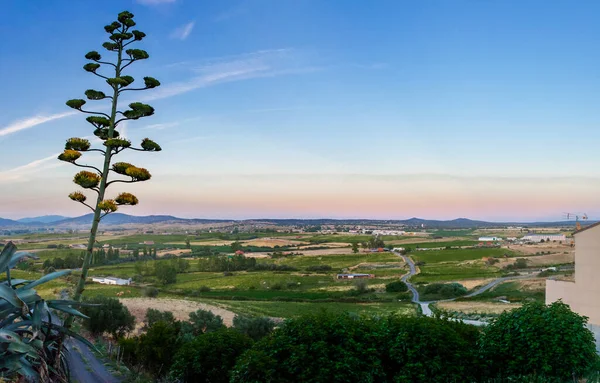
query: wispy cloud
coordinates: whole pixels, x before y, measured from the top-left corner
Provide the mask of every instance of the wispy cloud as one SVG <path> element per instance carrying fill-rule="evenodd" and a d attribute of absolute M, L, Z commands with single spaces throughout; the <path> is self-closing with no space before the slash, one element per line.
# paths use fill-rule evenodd
<path fill-rule="evenodd" d="M 307 65 L 305 59 L 301 53 L 294 49 L 276 49 L 272 50 L 264 50 L 251 53 L 207 59 L 199 63 L 178 63 L 179 66 L 188 68 L 195 75 L 188 80 L 161 87 L 148 96 L 145 100 L 153 100 L 165 98 L 221 83 L 265 77 L 272 77 L 291 74 L 297 74 L 318 71 L 321 67 Z"/>
<path fill-rule="evenodd" d="M 31 128 L 40 124 L 67 117 L 72 115 L 77 112 L 72 111 L 68 112 L 50 115 L 38 115 L 13 122 L 7 126 L 0 128 L 0 137 L 8 135 L 27 129 Z"/>
<path fill-rule="evenodd" d="M 58 153 L 49 156 L 41 159 L 35 160 L 24 165 L 20 166 L 4 171 L 0 171 L 0 182 L 6 182 L 23 180 L 26 176 L 39 171 L 58 166 L 60 166 L 60 163 L 57 159 Z M 50 161 L 56 161 L 56 163 L 49 166 L 48 165 Z"/>
<path fill-rule="evenodd" d="M 170 37 L 174 39 L 185 40 L 189 36 L 193 29 L 195 24 L 195 22 L 190 22 L 188 23 L 183 25 L 177 28 L 171 33 Z"/>
<path fill-rule="evenodd" d="M 138 3 L 144 5 L 155 5 L 164 4 L 173 3 L 177 0 L 137 0 Z"/>
<path fill-rule="evenodd" d="M 177 122 L 163 123 L 149 125 L 142 128 L 142 129 L 146 130 L 162 130 L 178 126 L 180 123 L 178 120 Z"/>

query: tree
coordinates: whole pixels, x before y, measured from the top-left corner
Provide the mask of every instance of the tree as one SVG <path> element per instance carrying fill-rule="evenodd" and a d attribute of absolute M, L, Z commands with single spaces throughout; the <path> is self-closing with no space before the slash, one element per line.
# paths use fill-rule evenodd
<path fill-rule="evenodd" d="M 187 238 L 185 240 L 185 245 L 187 249 L 191 249 L 191 245 L 190 240 L 191 239 Z"/>
<path fill-rule="evenodd" d="M 419 382 L 426 383 L 467 382 L 477 382 L 481 376 L 481 371 L 477 346 L 480 331 L 474 326 L 448 320 L 425 317 L 409 317 L 391 316 L 385 321 L 382 340 L 379 346 L 382 367 L 388 382 L 407 383 Z"/>
<path fill-rule="evenodd" d="M 396 281 L 386 284 L 385 289 L 386 287 L 386 292 L 404 292 L 408 291 L 408 287 L 405 282 L 398 280 L 400 281 Z"/>
<path fill-rule="evenodd" d="M 273 330 L 275 326 L 275 322 L 271 318 L 265 317 L 248 317 L 244 316 L 236 315 L 233 320 L 233 328 L 246 335 L 256 341 L 261 339 L 270 334 Z"/>
<path fill-rule="evenodd" d="M 217 331 L 199 336 L 191 341 L 186 343 L 180 348 L 175 356 L 171 370 L 171 374 L 180 381 L 187 382 L 228 383 L 230 379 L 231 372 L 239 356 L 252 346 L 252 340 L 247 336 L 233 329 L 222 328 Z"/>
<path fill-rule="evenodd" d="M 599 361 L 592 332 L 586 328 L 587 318 L 572 312 L 569 306 L 559 301 L 548 305 L 536 302 L 526 304 L 520 308 L 502 314 L 484 328 L 480 344 L 482 355 L 488 363 L 487 368 L 492 378 L 503 378 L 513 376 L 536 375 L 546 381 L 556 380 L 561 381 L 574 381 Z"/>
<path fill-rule="evenodd" d="M 177 273 L 177 269 L 173 266 L 163 261 L 164 262 L 157 262 L 155 265 L 156 270 L 155 273 L 158 280 L 164 285 L 171 284 L 176 282 Z"/>
<path fill-rule="evenodd" d="M 353 242 L 352 245 L 352 252 L 355 253 L 355 254 L 359 252 L 359 247 L 357 242 Z"/>
<path fill-rule="evenodd" d="M 384 381 L 383 371 L 380 360 L 379 353 L 376 349 L 376 335 L 381 333 L 377 321 L 355 317 L 348 314 L 337 315 L 325 312 L 317 314 L 312 314 L 288 320 L 270 336 L 264 338 L 239 358 L 233 371 L 231 382 L 239 383 L 246 382 L 367 382 Z"/>
<path fill-rule="evenodd" d="M 200 309 L 195 312 L 189 313 L 190 322 L 193 328 L 195 335 L 197 335 L 214 331 L 224 327 L 222 317 L 214 314 L 206 310 Z"/>
<path fill-rule="evenodd" d="M 172 312 L 168 311 L 162 311 L 150 308 L 146 312 L 144 320 L 144 329 L 151 327 L 157 322 L 161 321 L 167 323 L 175 323 L 175 318 Z"/>
<path fill-rule="evenodd" d="M 126 333 L 133 330 L 135 323 L 135 318 L 123 304 L 116 298 L 102 296 L 98 296 L 93 298 L 85 299 L 83 302 L 98 305 L 96 306 L 85 306 L 80 310 L 90 318 L 84 320 L 84 327 L 94 335 L 100 335 L 107 331 L 116 339 L 122 336 Z"/>
<path fill-rule="evenodd" d="M 85 286 L 100 219 L 117 210 L 119 206 L 138 204 L 138 198 L 132 194 L 124 192 L 113 198 L 106 198 L 105 194 L 108 187 L 117 183 L 133 183 L 145 181 L 151 178 L 151 174 L 146 169 L 124 162 L 113 162 L 115 156 L 127 150 L 150 152 L 161 151 L 161 146 L 147 138 L 143 139 L 139 148 L 133 147 L 130 141 L 120 135 L 117 129 L 120 124 L 154 115 L 154 108 L 149 105 L 137 102 L 129 103 L 129 109 L 120 109 L 119 98 L 124 92 L 151 89 L 159 86 L 160 82 L 151 77 L 143 77 L 144 85 L 140 87 L 130 87 L 135 78 L 124 74 L 124 70 L 135 62 L 148 59 L 149 55 L 146 51 L 129 47 L 132 44 L 143 40 L 146 34 L 132 28 L 136 25 L 132 13 L 125 11 L 118 14 L 117 20 L 104 27 L 109 36 L 110 41 L 102 44 L 105 49 L 117 56 L 114 62 L 104 60 L 98 51 L 90 51 L 84 57 L 91 61 L 83 66 L 84 70 L 106 81 L 109 88 L 109 95 L 99 90 L 89 89 L 85 91 L 87 99 L 93 101 L 109 100 L 110 113 L 99 112 L 82 109 L 87 102 L 82 99 L 73 99 L 66 102 L 67 106 L 83 113 L 90 114 L 86 119 L 94 128 L 93 134 L 103 141 L 104 149 L 92 148 L 89 139 L 73 137 L 67 140 L 64 152 L 59 155 L 58 159 L 85 169 L 75 175 L 73 181 L 82 188 L 97 193 L 96 201 L 91 204 L 86 203 L 87 197 L 81 190 L 70 193 L 69 198 L 86 206 L 93 212 L 93 220 L 80 278 L 74 293 L 73 300 L 79 301 Z M 78 162 L 83 153 L 100 153 L 103 157 L 102 169 Z M 109 181 L 109 171 L 126 178 L 116 178 Z M 102 66 L 112 73 L 99 73 Z M 70 326 L 72 317 L 64 325 Z"/>
<path fill-rule="evenodd" d="M 179 337 L 179 326 L 161 321 L 158 321 L 149 328 L 146 333 L 140 336 L 137 352 L 137 358 L 144 367 L 152 374 L 157 377 L 166 374 L 169 370 L 171 366 L 173 358 L 180 346 Z"/>
<path fill-rule="evenodd" d="M 242 250 L 242 246 L 241 242 L 237 241 L 235 241 L 229 246 L 231 246 L 231 250 L 234 252 L 239 251 L 237 250 Z"/>

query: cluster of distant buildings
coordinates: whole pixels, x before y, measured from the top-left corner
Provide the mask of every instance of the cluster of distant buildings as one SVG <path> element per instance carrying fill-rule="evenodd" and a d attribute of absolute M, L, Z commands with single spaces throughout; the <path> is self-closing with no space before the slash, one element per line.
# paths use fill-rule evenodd
<path fill-rule="evenodd" d="M 519 238 L 514 237 L 506 238 L 506 241 L 517 243 L 531 243 L 554 242 L 566 242 L 567 238 L 564 234 L 529 234 Z M 484 237 L 480 237 L 477 239 L 481 242 L 500 242 L 505 240 L 500 237 L 490 236 L 486 236 Z"/>

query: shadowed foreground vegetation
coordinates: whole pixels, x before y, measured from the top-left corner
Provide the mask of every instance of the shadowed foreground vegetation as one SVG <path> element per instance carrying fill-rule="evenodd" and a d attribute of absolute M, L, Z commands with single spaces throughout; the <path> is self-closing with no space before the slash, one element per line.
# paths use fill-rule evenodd
<path fill-rule="evenodd" d="M 361 315 L 322 311 L 287 320 L 277 326 L 268 318 L 235 317 L 232 328 L 225 328 L 220 317 L 202 310 L 190 314 L 190 321 L 176 321 L 171 314 L 149 309 L 146 318 L 145 333 L 140 336 L 120 339 L 119 343 L 124 350 L 123 359 L 135 373 L 129 381 L 254 383 L 263 382 L 367 382 L 435 383 L 458 382 L 482 383 L 503 382 L 543 382 L 558 383 L 579 381 L 596 382 L 599 360 L 591 332 L 585 327 L 586 319 L 570 311 L 567 305 L 559 302 L 547 306 L 536 302 L 501 315 L 486 327 L 480 328 L 442 317 L 411 317 L 395 315 Z"/>

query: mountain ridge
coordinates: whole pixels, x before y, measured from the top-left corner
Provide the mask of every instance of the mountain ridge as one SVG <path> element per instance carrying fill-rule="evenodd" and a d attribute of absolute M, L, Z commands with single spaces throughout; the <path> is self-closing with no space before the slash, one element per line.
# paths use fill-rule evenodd
<path fill-rule="evenodd" d="M 236 220 L 230 219 L 214 219 L 182 218 L 169 215 L 157 215 L 137 216 L 120 213 L 114 213 L 105 217 L 102 221 L 102 225 L 149 224 L 165 223 L 182 224 L 227 223 L 268 223 L 278 225 L 335 225 L 339 224 L 356 225 L 383 224 L 401 224 L 416 227 L 420 226 L 430 228 L 447 228 L 460 229 L 480 227 L 523 226 L 574 226 L 574 221 L 541 222 L 495 222 L 458 218 L 450 220 L 431 220 L 414 217 L 403 220 L 357 219 L 333 219 L 329 218 L 307 219 L 275 219 L 269 218 Z M 45 216 L 15 220 L 0 218 L 0 227 L 35 227 L 66 226 L 91 225 L 93 217 L 91 213 L 77 217 Z M 42 222 L 34 219 L 48 217 L 49 222 Z"/>

